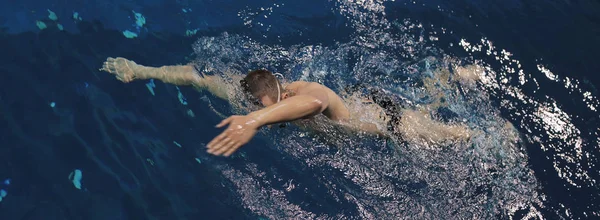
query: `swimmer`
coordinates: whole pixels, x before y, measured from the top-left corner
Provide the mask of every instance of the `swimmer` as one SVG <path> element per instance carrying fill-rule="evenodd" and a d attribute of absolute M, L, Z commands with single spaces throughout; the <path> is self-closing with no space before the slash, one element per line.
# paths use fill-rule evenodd
<path fill-rule="evenodd" d="M 119 80 L 125 83 L 141 79 L 155 79 L 175 85 L 189 85 L 201 90 L 207 90 L 215 96 L 233 103 L 234 94 L 232 90 L 238 90 L 246 94 L 246 97 L 263 108 L 244 115 L 235 115 L 222 120 L 216 127 L 220 128 L 228 126 L 223 132 L 207 144 L 207 152 L 216 155 L 229 156 L 242 146 L 250 141 L 261 127 L 287 122 L 293 122 L 299 125 L 313 125 L 312 130 L 319 130 L 319 126 L 315 123 L 310 123 L 320 116 L 325 116 L 329 122 L 344 128 L 348 131 L 384 136 L 401 135 L 405 141 L 425 141 L 429 143 L 440 143 L 446 140 L 455 140 L 464 139 L 470 137 L 470 132 L 465 126 L 455 125 L 447 125 L 430 119 L 428 115 L 419 111 L 399 107 L 376 92 L 370 97 L 355 93 L 343 98 L 331 89 L 319 83 L 302 81 L 297 81 L 286 84 L 282 84 L 275 75 L 266 70 L 255 70 L 250 72 L 245 76 L 234 75 L 230 77 L 236 85 L 232 87 L 231 82 L 221 76 L 199 73 L 193 64 L 156 67 L 147 67 L 121 57 L 115 58 L 108 57 L 100 70 L 111 73 Z"/>

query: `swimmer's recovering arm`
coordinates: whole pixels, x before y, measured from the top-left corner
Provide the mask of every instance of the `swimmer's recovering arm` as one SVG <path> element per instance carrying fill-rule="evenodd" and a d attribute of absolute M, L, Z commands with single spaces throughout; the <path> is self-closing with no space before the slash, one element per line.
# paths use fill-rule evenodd
<path fill-rule="evenodd" d="M 242 116 L 231 116 L 220 123 L 215 127 L 222 127 L 228 125 L 227 129 L 207 144 L 207 152 L 214 155 L 220 155 L 229 156 L 239 148 L 250 141 L 254 136 L 260 127 L 271 124 L 290 121 L 319 114 L 325 110 L 329 105 L 329 99 L 325 87 L 316 83 L 308 83 L 307 85 L 297 90 L 295 96 L 291 97 L 258 111 Z"/>
<path fill-rule="evenodd" d="M 133 61 L 121 57 L 113 58 L 109 57 L 104 63 L 101 70 L 114 74 L 117 79 L 123 82 L 127 83 L 137 79 L 156 79 L 168 83 L 176 85 L 191 85 L 198 89 L 205 89 L 212 93 L 219 98 L 227 99 L 227 92 L 223 89 L 227 87 L 222 85 L 222 81 L 216 76 L 209 76 L 198 74 L 193 66 L 189 65 L 179 65 L 156 67 L 149 67 L 137 64 Z"/>
<path fill-rule="evenodd" d="M 220 155 L 229 156 L 239 148 L 250 141 L 254 136 L 260 127 L 271 124 L 290 121 L 319 114 L 327 108 L 329 104 L 329 99 L 323 86 L 315 83 L 311 83 L 297 91 L 295 96 L 291 97 L 258 111 L 256 111 L 244 116 L 232 116 L 219 123 L 216 127 L 221 127 L 229 125 L 223 132 L 207 144 L 207 152 L 214 155 Z"/>
<path fill-rule="evenodd" d="M 303 118 L 314 116 L 324 111 L 329 105 L 329 99 L 326 91 L 323 86 L 316 83 L 311 83 L 297 92 L 295 96 L 285 99 L 278 103 L 257 111 L 248 114 L 248 116 L 256 121 L 258 127 L 273 124 L 292 121 Z"/>

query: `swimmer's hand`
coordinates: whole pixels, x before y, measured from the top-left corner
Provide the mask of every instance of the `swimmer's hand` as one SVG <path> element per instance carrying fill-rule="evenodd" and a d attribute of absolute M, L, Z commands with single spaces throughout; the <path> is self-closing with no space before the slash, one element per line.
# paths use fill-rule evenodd
<path fill-rule="evenodd" d="M 235 115 L 237 116 L 232 116 L 220 122 L 216 127 L 220 128 L 224 126 L 229 124 L 228 128 L 210 142 L 209 142 L 207 146 L 208 148 L 207 152 L 214 155 L 218 156 L 220 155 L 229 156 L 232 154 L 243 145 L 249 142 L 255 135 L 260 125 L 253 117 L 247 116 L 243 116 Z"/>
<path fill-rule="evenodd" d="M 136 79 L 136 71 L 139 67 L 135 62 L 121 57 L 113 58 L 109 56 L 105 62 L 104 61 L 102 68 L 99 70 L 108 72 L 112 74 L 119 80 L 125 83 L 131 82 Z"/>

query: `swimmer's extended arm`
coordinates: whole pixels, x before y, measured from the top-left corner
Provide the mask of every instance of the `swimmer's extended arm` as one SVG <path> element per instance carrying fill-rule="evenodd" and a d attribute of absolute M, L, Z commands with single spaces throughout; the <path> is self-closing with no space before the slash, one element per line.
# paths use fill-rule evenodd
<path fill-rule="evenodd" d="M 109 57 L 104 63 L 101 70 L 114 74 L 117 79 L 123 82 L 127 83 L 137 79 L 156 79 L 168 83 L 176 85 L 191 85 L 199 89 L 206 89 L 218 97 L 225 99 L 227 99 L 227 94 L 224 90 L 225 86 L 223 86 L 221 80 L 217 79 L 219 77 L 213 76 L 199 75 L 193 66 L 189 65 L 179 65 L 156 67 L 149 67 L 137 64 L 133 61 L 121 57 L 113 58 Z"/>

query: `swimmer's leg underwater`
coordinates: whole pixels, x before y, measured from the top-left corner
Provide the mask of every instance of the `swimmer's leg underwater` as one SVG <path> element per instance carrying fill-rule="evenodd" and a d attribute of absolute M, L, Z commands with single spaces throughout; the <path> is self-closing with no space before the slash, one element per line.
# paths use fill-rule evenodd
<path fill-rule="evenodd" d="M 176 65 L 157 67 L 149 67 L 137 64 L 133 61 L 120 57 L 115 58 L 109 57 L 103 64 L 102 68 L 100 70 L 114 74 L 117 79 L 125 83 L 128 83 L 134 80 L 145 79 L 156 79 L 169 84 L 186 86 L 187 85 L 191 85 L 198 89 L 205 89 L 212 93 L 216 96 L 223 99 L 228 99 L 227 94 L 219 84 L 220 78 L 215 76 L 208 76 L 203 74 L 199 74 L 192 65 Z"/>
<path fill-rule="evenodd" d="M 420 143 L 441 144 L 447 141 L 457 141 L 469 139 L 473 133 L 467 126 L 459 124 L 447 124 L 433 119 L 425 112 L 421 110 L 411 108 L 400 98 L 393 98 L 373 88 L 366 89 L 371 100 L 383 108 L 390 119 L 388 123 L 388 131 L 392 133 L 403 141 L 407 141 L 413 143 Z M 355 91 L 361 88 L 367 88 L 363 85 L 359 85 L 354 88 Z M 423 109 L 429 109 L 437 106 L 422 106 Z"/>

